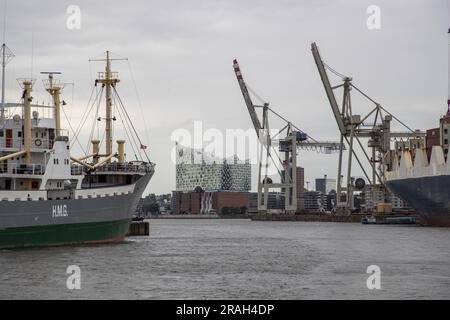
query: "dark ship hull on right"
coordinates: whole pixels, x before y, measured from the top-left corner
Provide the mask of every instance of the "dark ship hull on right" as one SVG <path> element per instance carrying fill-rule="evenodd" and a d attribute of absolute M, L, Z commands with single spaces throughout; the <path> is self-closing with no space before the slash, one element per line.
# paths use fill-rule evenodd
<path fill-rule="evenodd" d="M 448 111 L 446 115 L 441 118 L 439 127 L 427 130 L 426 143 L 426 148 L 420 148 L 411 150 L 395 151 L 393 155 L 394 159 L 391 170 L 386 172 L 386 184 L 390 191 L 397 195 L 407 202 L 410 206 L 420 213 L 420 223 L 427 226 L 450 227 L 450 159 L 449 154 L 450 128 L 450 98 L 448 104 Z"/>
<path fill-rule="evenodd" d="M 450 227 L 450 175 L 442 175 L 440 176 L 433 176 L 413 178 L 401 179 L 388 181 L 387 185 L 390 190 L 404 199 L 409 205 L 417 210 L 420 214 L 420 224 L 426 226 Z"/>

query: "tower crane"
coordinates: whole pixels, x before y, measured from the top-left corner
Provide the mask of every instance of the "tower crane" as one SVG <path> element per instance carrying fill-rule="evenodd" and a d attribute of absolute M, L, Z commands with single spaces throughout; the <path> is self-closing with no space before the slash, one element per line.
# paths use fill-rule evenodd
<path fill-rule="evenodd" d="M 342 187 L 343 157 L 343 148 L 339 150 L 337 185 L 337 208 L 340 212 L 349 213 L 353 208 L 353 192 L 361 187 L 355 186 L 351 175 L 353 158 L 355 158 L 362 170 L 368 182 L 377 189 L 384 192 L 384 203 L 389 204 L 391 196 L 384 184 L 384 173 L 392 164 L 391 138 L 408 138 L 412 143 L 424 144 L 425 133 L 418 130 L 413 130 L 361 90 L 355 86 L 351 78 L 340 73 L 331 68 L 322 60 L 316 43 L 311 43 L 311 50 L 329 102 L 339 130 L 341 147 L 346 143 L 349 147 L 347 169 L 346 186 Z M 350 92 L 353 88 L 366 99 L 375 105 L 366 115 L 353 114 L 355 109 L 352 105 Z M 355 141 L 359 146 L 372 169 L 372 178 L 369 175 L 355 151 Z M 341 78 L 342 83 L 332 87 L 326 70 Z M 391 131 L 391 122 L 394 119 L 408 131 L 395 132 Z M 339 88 L 343 88 L 343 95 L 341 107 L 337 102 L 334 91 Z M 371 158 L 363 146 L 360 138 L 368 138 L 368 146 L 372 152 Z M 346 193 L 346 200 L 342 202 L 344 190 Z"/>
<path fill-rule="evenodd" d="M 258 212 L 276 212 L 268 208 L 268 197 L 270 189 L 280 189 L 284 194 L 285 200 L 284 213 L 294 213 L 298 211 L 299 205 L 297 198 L 298 193 L 297 186 L 297 149 L 323 151 L 327 153 L 335 152 L 342 149 L 341 144 L 335 142 L 325 141 L 323 142 L 315 140 L 270 107 L 269 103 L 265 102 L 261 105 L 255 105 L 252 100 L 249 91 L 250 87 L 244 81 L 237 59 L 233 60 L 233 68 L 257 136 L 262 146 L 260 150 L 258 174 Z M 282 120 L 285 125 L 277 134 L 271 136 L 269 124 L 269 115 L 271 114 Z M 277 168 L 280 178 L 280 182 L 274 182 L 268 175 L 268 167 L 270 160 Z M 260 120 L 255 108 L 262 108 L 262 119 Z M 283 160 L 274 147 L 278 143 L 278 151 L 284 155 Z M 279 164 L 283 170 L 278 169 Z M 256 97 L 256 93 L 252 92 Z"/>

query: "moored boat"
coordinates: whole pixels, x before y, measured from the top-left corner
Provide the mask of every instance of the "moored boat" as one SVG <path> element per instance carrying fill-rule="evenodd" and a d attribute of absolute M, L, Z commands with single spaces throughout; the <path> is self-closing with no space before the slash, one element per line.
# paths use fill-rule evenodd
<path fill-rule="evenodd" d="M 145 148 L 137 134 L 130 143 L 140 144 L 137 153 L 143 152 L 145 156 L 132 161 L 126 161 L 125 140 L 117 139 L 117 151 L 113 151 L 113 123 L 116 118 L 114 111 L 119 112 L 127 123 L 131 123 L 128 113 L 117 95 L 116 86 L 119 81 L 117 73 L 111 71 L 111 59 L 107 51 L 105 72 L 100 72 L 95 84 L 102 85 L 97 96 L 99 106 L 101 97 L 104 92 L 106 109 L 105 118 L 97 118 L 105 121 L 104 136 L 104 152 L 100 152 L 102 141 L 94 139 L 90 142 L 93 152 L 78 158 L 71 155 L 72 145 L 67 131 L 61 128 L 61 115 L 62 107 L 65 103 L 60 97 L 64 85 L 54 78 L 55 72 L 48 73 L 48 79 L 44 81 L 45 90 L 51 95 L 53 104 L 46 110 L 44 106 L 32 104 L 32 94 L 35 84 L 34 79 L 19 79 L 22 89 L 22 96 L 20 104 L 7 104 L 2 101 L 0 124 L 0 248 L 16 248 L 20 247 L 117 242 L 123 240 L 127 232 L 134 212 L 139 200 L 154 172 L 154 165 L 148 158 L 145 152 Z M 45 116 L 46 111 L 53 115 Z"/>

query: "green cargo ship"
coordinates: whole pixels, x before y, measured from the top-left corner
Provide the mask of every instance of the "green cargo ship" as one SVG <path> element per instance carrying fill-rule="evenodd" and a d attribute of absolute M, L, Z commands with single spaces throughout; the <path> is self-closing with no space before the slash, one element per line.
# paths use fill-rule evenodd
<path fill-rule="evenodd" d="M 72 156 L 71 151 L 83 127 L 81 121 L 72 143 L 67 130 L 61 129 L 61 114 L 66 103 L 60 97 L 65 84 L 55 79 L 55 72 L 44 72 L 48 77 L 44 82 L 44 86 L 54 102 L 49 106 L 32 104 L 32 93 L 35 86 L 35 79 L 19 79 L 22 90 L 21 101 L 17 104 L 5 103 L 3 94 L 0 118 L 0 249 L 40 246 L 50 246 L 115 242 L 123 240 L 127 232 L 134 212 L 139 200 L 154 172 L 154 164 L 148 159 L 145 149 L 117 92 L 118 74 L 111 71 L 111 62 L 110 53 L 106 51 L 106 58 L 102 59 L 106 64 L 105 72 L 100 72 L 92 90 L 91 108 L 83 114 L 82 121 L 92 119 L 94 123 L 91 129 L 90 151 L 79 157 Z M 132 136 L 130 143 L 136 157 L 135 161 L 126 161 L 125 140 L 117 139 L 117 150 L 113 152 L 113 138 L 114 122 L 120 117 L 124 126 L 124 132 L 128 137 Z M 94 137 L 92 133 L 100 123 L 104 124 L 102 131 L 102 139 Z M 103 103 L 105 107 L 105 117 L 99 116 L 99 107 Z M 3 60 L 9 51 L 4 44 L 2 50 Z M 95 110 L 95 105 L 97 113 L 93 116 L 89 110 Z M 3 77 L 6 72 L 3 63 Z"/>

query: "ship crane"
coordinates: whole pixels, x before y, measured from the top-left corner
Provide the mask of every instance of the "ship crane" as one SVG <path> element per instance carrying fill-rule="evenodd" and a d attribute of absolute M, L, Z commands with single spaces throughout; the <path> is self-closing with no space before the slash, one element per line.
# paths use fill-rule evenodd
<path fill-rule="evenodd" d="M 262 105 L 255 105 L 252 100 L 249 91 L 250 89 L 243 79 L 242 73 L 236 58 L 233 62 L 234 71 L 238 82 L 251 119 L 260 143 L 263 147 L 260 150 L 258 174 L 258 212 L 280 212 L 280 210 L 268 210 L 268 197 L 270 189 L 281 189 L 285 197 L 285 205 L 283 213 L 294 213 L 298 211 L 299 207 L 297 201 L 297 149 L 312 150 L 327 153 L 335 152 L 342 149 L 339 143 L 328 141 L 317 141 L 293 124 L 270 107 L 268 103 L 263 101 Z M 271 137 L 269 122 L 270 113 L 284 122 L 284 127 Z M 280 179 L 279 183 L 272 181 L 268 174 L 268 166 L 271 161 L 277 168 Z M 262 109 L 262 119 L 260 120 L 256 111 L 257 108 Z M 278 145 L 278 151 L 284 155 L 283 160 L 273 146 Z M 259 97 L 256 93 L 252 92 L 254 96 Z M 281 165 L 282 171 L 278 170 Z"/>
<path fill-rule="evenodd" d="M 346 143 L 349 148 L 347 168 L 346 187 L 342 187 L 343 171 L 343 148 L 339 152 L 337 187 L 337 210 L 343 213 L 349 213 L 353 208 L 353 192 L 358 188 L 353 181 L 352 175 L 352 168 L 353 158 L 355 158 L 370 185 L 379 187 L 384 193 L 384 203 L 390 203 L 390 195 L 384 184 L 384 174 L 392 165 L 393 154 L 396 150 L 391 150 L 391 139 L 398 138 L 407 138 L 423 147 L 425 133 L 418 130 L 413 130 L 361 90 L 353 84 L 352 78 L 344 75 L 336 71 L 323 62 L 316 43 L 311 43 L 311 50 L 330 105 L 340 133 L 340 142 L 343 147 Z M 355 109 L 352 105 L 350 92 L 354 89 L 375 106 L 365 115 L 353 114 Z M 362 152 L 370 165 L 372 173 L 370 178 L 355 150 L 355 144 L 359 145 Z M 332 87 L 326 70 L 341 78 L 342 83 Z M 408 130 L 397 132 L 391 131 L 391 123 L 393 119 Z M 339 107 L 334 91 L 339 88 L 343 89 L 342 103 Z M 360 138 L 369 138 L 368 145 L 372 153 L 371 158 L 363 146 Z M 345 201 L 341 200 L 345 190 L 347 195 Z"/>

